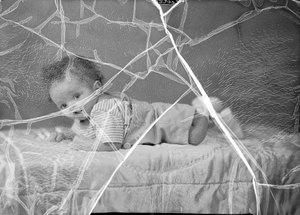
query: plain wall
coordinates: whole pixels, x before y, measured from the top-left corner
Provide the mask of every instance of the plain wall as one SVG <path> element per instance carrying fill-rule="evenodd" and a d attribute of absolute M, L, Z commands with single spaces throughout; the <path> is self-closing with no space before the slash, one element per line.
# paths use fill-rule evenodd
<path fill-rule="evenodd" d="M 230 106 L 236 115 L 244 124 L 249 123 L 266 124 L 293 132 L 299 129 L 299 89 L 299 26 L 295 21 L 297 17 L 287 10 L 267 10 L 248 20 L 220 32 L 209 38 L 209 33 L 219 29 L 226 24 L 238 19 L 241 15 L 254 9 L 253 5 L 248 8 L 237 2 L 225 1 L 190 1 L 184 25 L 180 26 L 184 11 L 184 4 L 173 11 L 168 20 L 169 29 L 177 42 L 190 38 L 190 44 L 180 48 L 182 55 L 208 94 L 220 98 L 226 106 Z M 0 58 L 1 71 L 0 76 L 0 100 L 7 102 L 0 104 L 0 119 L 27 119 L 42 116 L 57 111 L 56 106 L 47 101 L 47 89 L 40 79 L 41 68 L 64 54 L 57 45 L 63 44 L 65 49 L 70 53 L 86 56 L 91 59 L 101 61 L 101 68 L 107 81 L 129 63 L 133 58 L 146 49 L 147 40 L 153 45 L 166 35 L 163 29 L 151 28 L 151 34 L 149 38 L 150 28 L 146 26 L 128 25 L 116 22 L 131 22 L 134 16 L 141 23 L 161 23 L 158 11 L 152 4 L 146 1 L 137 1 L 136 5 L 131 1 L 97 1 L 95 11 L 102 16 L 84 23 L 78 28 L 77 21 L 89 19 L 94 14 L 87 8 L 80 10 L 80 1 L 63 1 L 64 14 L 72 22 L 66 24 L 66 33 L 64 37 L 60 18 L 55 17 L 41 28 L 41 24 L 56 11 L 56 7 L 52 1 L 37 1 L 32 0 L 19 3 L 18 8 L 3 17 L 8 20 L 12 20 L 17 23 L 31 16 L 30 20 L 20 25 L 10 24 L 0 28 L 0 46 L 2 54 Z M 127 66 L 127 70 L 141 77 L 126 92 L 130 97 L 151 102 L 162 102 L 173 103 L 189 88 L 155 72 L 148 73 L 147 62 L 147 54 L 135 62 Z M 70 125 L 71 121 L 64 116 L 32 124 L 34 127 Z M 121 91 L 132 79 L 128 74 L 122 73 L 114 80 L 111 91 Z M 157 52 L 163 52 L 172 47 L 171 42 L 165 42 L 153 50 L 149 51 L 149 58 L 153 66 L 157 58 Z M 179 62 L 175 71 L 189 81 L 185 68 Z M 191 92 L 179 102 L 188 103 L 196 96 Z M 153 70 L 174 76 L 167 68 L 157 67 Z M 173 50 L 172 56 L 166 54 L 163 58 L 167 62 L 175 59 L 176 54 Z M 6 1 L 2 3 L 3 11 L 15 3 Z M 188 37 L 182 34 L 181 38 L 174 28 L 180 28 Z M 276 3 L 267 3 L 261 7 L 284 3 L 280 1 Z M 84 1 L 89 6 L 93 6 L 93 1 Z M 163 8 L 167 10 L 170 6 L 164 4 Z M 5 24 L 5 20 L 0 20 L 0 25 Z"/>

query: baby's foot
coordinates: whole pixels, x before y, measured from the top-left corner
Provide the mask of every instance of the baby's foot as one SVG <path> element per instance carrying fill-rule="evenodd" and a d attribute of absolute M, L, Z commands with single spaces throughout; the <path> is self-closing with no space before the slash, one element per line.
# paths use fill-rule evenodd
<path fill-rule="evenodd" d="M 197 98 L 193 99 L 192 104 L 192 106 L 196 109 L 198 114 L 205 116 L 208 118 L 209 117 L 209 113 L 202 99 L 202 97 L 197 97 L 199 98 L 195 97 Z"/>
<path fill-rule="evenodd" d="M 216 97 L 209 97 L 209 98 L 211 102 L 213 107 L 218 114 L 222 109 L 223 107 L 223 105 L 220 99 Z"/>
<path fill-rule="evenodd" d="M 226 124 L 233 132 L 239 139 L 243 139 L 244 138 L 244 134 L 242 129 L 238 121 L 234 116 L 230 108 L 226 108 L 220 112 L 219 115 L 223 120 Z"/>
<path fill-rule="evenodd" d="M 192 105 L 196 108 L 199 113 L 203 112 L 203 113 L 207 114 L 208 117 L 209 115 L 208 111 L 204 103 L 203 99 L 200 95 L 200 97 L 196 97 L 192 102 Z M 223 106 L 222 103 L 219 98 L 213 97 L 209 97 L 210 101 L 211 101 L 212 105 L 216 112 L 220 112 L 221 111 Z"/>

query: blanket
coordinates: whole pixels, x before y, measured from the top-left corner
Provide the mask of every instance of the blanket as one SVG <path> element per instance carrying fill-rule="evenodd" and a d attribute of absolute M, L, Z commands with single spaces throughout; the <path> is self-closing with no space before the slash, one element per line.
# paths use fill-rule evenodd
<path fill-rule="evenodd" d="M 0 153 L 1 159 L 0 180 L 0 214 L 85 214 L 90 201 L 97 192 L 104 186 L 120 163 L 123 162 L 119 169 L 115 173 L 102 196 L 97 202 L 93 212 L 173 212 L 196 213 L 255 213 L 260 212 L 264 214 L 300 214 L 300 206 L 298 201 L 300 197 L 300 167 L 299 135 L 285 134 L 278 131 L 267 132 L 263 129 L 256 126 L 246 128 L 246 138 L 241 141 L 250 154 L 246 158 L 257 180 L 253 182 L 253 176 L 243 161 L 221 133 L 216 131 L 209 131 L 207 136 L 203 143 L 197 146 L 166 144 L 151 146 L 139 145 L 125 161 L 124 157 L 129 150 L 121 150 L 117 153 L 113 152 L 89 152 L 82 150 L 75 150 L 70 142 L 52 143 L 45 141 L 38 141 L 30 135 L 15 135 L 10 141 L 2 142 Z M 87 156 L 92 156 L 91 163 L 86 162 Z"/>

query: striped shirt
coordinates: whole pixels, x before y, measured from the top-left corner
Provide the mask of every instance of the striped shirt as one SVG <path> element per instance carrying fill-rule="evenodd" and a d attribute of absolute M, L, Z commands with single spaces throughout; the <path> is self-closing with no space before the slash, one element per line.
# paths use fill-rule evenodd
<path fill-rule="evenodd" d="M 104 99 L 97 102 L 94 106 L 91 112 L 90 117 L 90 122 L 88 126 L 86 126 L 78 120 L 75 120 L 72 129 L 76 134 L 93 139 L 97 138 L 99 140 L 104 143 L 107 142 L 117 142 L 122 143 L 124 138 L 125 117 L 127 117 L 125 106 L 127 103 L 117 98 L 111 98 L 107 99 Z"/>

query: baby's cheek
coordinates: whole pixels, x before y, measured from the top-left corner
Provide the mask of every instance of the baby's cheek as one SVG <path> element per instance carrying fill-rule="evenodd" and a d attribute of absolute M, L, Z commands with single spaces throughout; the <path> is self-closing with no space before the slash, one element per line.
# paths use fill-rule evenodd
<path fill-rule="evenodd" d="M 61 113 L 66 117 L 74 119 L 72 118 L 73 116 L 73 114 L 70 110 L 64 109 L 60 111 L 62 112 Z"/>
<path fill-rule="evenodd" d="M 70 115 L 70 111 L 65 110 L 61 110 L 61 113 L 66 116 L 69 116 Z"/>
<path fill-rule="evenodd" d="M 90 114 L 93 107 L 93 105 L 89 102 L 84 106 L 84 110 L 89 114 Z"/>

